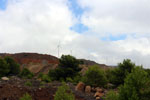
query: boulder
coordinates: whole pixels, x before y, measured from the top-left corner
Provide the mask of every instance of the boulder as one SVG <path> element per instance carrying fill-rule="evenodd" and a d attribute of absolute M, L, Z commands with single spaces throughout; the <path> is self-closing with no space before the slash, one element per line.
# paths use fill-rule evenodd
<path fill-rule="evenodd" d="M 86 86 L 85 89 L 85 93 L 91 93 L 91 86 Z"/>
<path fill-rule="evenodd" d="M 79 82 L 75 88 L 76 91 L 84 91 L 85 85 L 83 82 Z"/>
<path fill-rule="evenodd" d="M 2 77 L 1 79 L 5 81 L 8 81 L 10 79 L 7 77 Z"/>
<path fill-rule="evenodd" d="M 100 97 L 104 96 L 104 93 L 96 92 L 94 96 L 95 97 Z"/>
<path fill-rule="evenodd" d="M 98 92 L 102 93 L 103 91 L 104 90 L 100 88 L 96 88 L 96 92 Z"/>
<path fill-rule="evenodd" d="M 96 100 L 100 100 L 100 97 L 96 97 Z"/>

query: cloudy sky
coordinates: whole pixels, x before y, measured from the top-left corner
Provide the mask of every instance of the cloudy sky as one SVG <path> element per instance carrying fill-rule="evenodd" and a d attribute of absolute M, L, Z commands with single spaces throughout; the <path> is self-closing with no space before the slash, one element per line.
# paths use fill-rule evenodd
<path fill-rule="evenodd" d="M 110 65 L 115 65 L 123 60 L 128 58 L 140 66 L 142 64 L 145 68 L 148 67 L 150 68 L 150 8 L 150 0 L 0 0 L 0 52 L 4 53 L 33 52 L 45 54 L 50 54 L 58 57 L 58 45 L 60 45 L 60 54 L 71 54 L 79 58 L 84 58 L 96 61 L 96 62 L 103 63 Z"/>

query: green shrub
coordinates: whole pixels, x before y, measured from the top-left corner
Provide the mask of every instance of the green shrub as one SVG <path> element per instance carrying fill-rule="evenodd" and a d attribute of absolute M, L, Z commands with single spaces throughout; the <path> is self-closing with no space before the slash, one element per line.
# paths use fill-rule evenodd
<path fill-rule="evenodd" d="M 41 73 L 40 73 L 38 77 L 39 78 L 43 81 L 46 82 L 51 82 L 51 80 L 49 76 L 45 74 Z"/>
<path fill-rule="evenodd" d="M 9 67 L 9 65 L 4 59 L 0 58 L 0 77 L 7 76 L 10 70 Z"/>
<path fill-rule="evenodd" d="M 107 93 L 105 98 L 103 99 L 106 100 L 120 100 L 118 98 L 118 94 L 116 93 L 112 90 Z"/>
<path fill-rule="evenodd" d="M 32 97 L 27 93 L 23 95 L 24 96 L 19 99 L 20 100 L 32 100 Z"/>
<path fill-rule="evenodd" d="M 9 64 L 9 68 L 10 70 L 8 74 L 9 75 L 18 75 L 20 72 L 20 65 L 12 58 L 8 56 L 3 59 Z"/>
<path fill-rule="evenodd" d="M 31 87 L 32 85 L 32 83 L 30 81 L 26 81 L 28 82 L 25 82 L 25 86 L 27 86 Z"/>
<path fill-rule="evenodd" d="M 98 86 L 104 87 L 107 83 L 107 80 L 104 72 L 100 67 L 96 66 L 91 66 L 86 72 L 83 78 L 83 82 L 88 85 L 95 86 L 95 87 Z"/>
<path fill-rule="evenodd" d="M 64 83 L 63 84 L 63 85 L 59 87 L 58 88 L 55 95 L 54 100 L 75 100 L 75 98 L 68 86 Z"/>
<path fill-rule="evenodd" d="M 80 83 L 78 82 L 82 81 L 82 76 L 79 74 L 77 74 L 72 80 L 74 81 L 71 81 L 75 84 Z"/>
<path fill-rule="evenodd" d="M 117 86 L 119 86 L 119 85 L 124 83 L 124 80 L 129 73 L 131 73 L 132 70 L 136 67 L 134 63 L 132 63 L 130 59 L 127 59 L 122 62 L 124 63 L 119 63 L 117 69 L 116 67 L 113 71 L 112 69 L 111 75 L 112 73 L 112 76 L 110 80 L 110 82 Z"/>
<path fill-rule="evenodd" d="M 29 78 L 30 79 L 35 75 L 26 68 L 23 68 L 22 72 L 20 73 L 20 77 L 25 78 Z"/>
<path fill-rule="evenodd" d="M 60 80 L 58 81 L 62 80 L 66 81 L 66 78 L 69 77 L 72 79 L 76 76 L 81 69 L 82 68 L 79 68 L 80 61 L 75 58 L 75 57 L 68 55 L 62 55 L 62 56 L 59 61 L 60 63 L 58 68 L 51 70 L 50 69 L 48 76 L 49 74 L 49 78 L 50 76 L 52 80 Z"/>
<path fill-rule="evenodd" d="M 149 100 L 150 98 L 150 80 L 149 80 L 147 72 L 145 72 L 142 68 L 138 67 L 134 69 L 131 74 L 130 74 L 126 77 L 124 85 L 119 88 L 119 100 Z"/>

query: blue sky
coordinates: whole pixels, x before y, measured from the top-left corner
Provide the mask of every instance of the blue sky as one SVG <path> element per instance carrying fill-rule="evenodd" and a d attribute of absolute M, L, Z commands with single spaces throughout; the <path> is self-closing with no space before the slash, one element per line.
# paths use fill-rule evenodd
<path fill-rule="evenodd" d="M 5 10 L 7 5 L 7 0 L 0 0 L 0 8 L 1 10 Z"/>
<path fill-rule="evenodd" d="M 70 27 L 70 29 L 81 34 L 82 33 L 88 31 L 88 27 L 81 23 L 81 17 L 85 10 L 86 9 L 81 8 L 78 3 L 77 0 L 69 0 L 70 4 L 70 7 L 69 7 L 72 12 L 77 19 L 78 20 L 78 24 L 77 22 L 74 26 Z"/>
<path fill-rule="evenodd" d="M 117 36 L 111 34 L 107 36 L 101 38 L 101 40 L 106 41 L 113 41 L 124 40 L 128 37 L 127 36 L 126 34 L 117 35 Z"/>

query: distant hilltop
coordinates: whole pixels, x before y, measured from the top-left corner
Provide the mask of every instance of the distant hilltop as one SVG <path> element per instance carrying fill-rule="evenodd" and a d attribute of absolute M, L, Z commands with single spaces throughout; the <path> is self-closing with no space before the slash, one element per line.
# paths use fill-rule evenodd
<path fill-rule="evenodd" d="M 32 72 L 36 74 L 39 74 L 40 72 L 45 73 L 49 73 L 47 72 L 51 69 L 55 69 L 58 65 L 59 63 L 59 59 L 57 57 L 50 55 L 45 54 L 31 53 L 16 53 L 12 54 L 8 53 L 0 53 L 0 55 L 1 57 L 10 56 L 16 60 L 21 66 L 21 68 L 22 68 L 26 67 L 27 68 Z M 106 68 L 111 67 L 104 64 L 99 64 L 95 62 L 90 60 L 80 59 L 78 60 L 81 60 L 83 63 L 82 67 L 83 66 L 88 66 L 97 65 L 103 68 Z"/>

